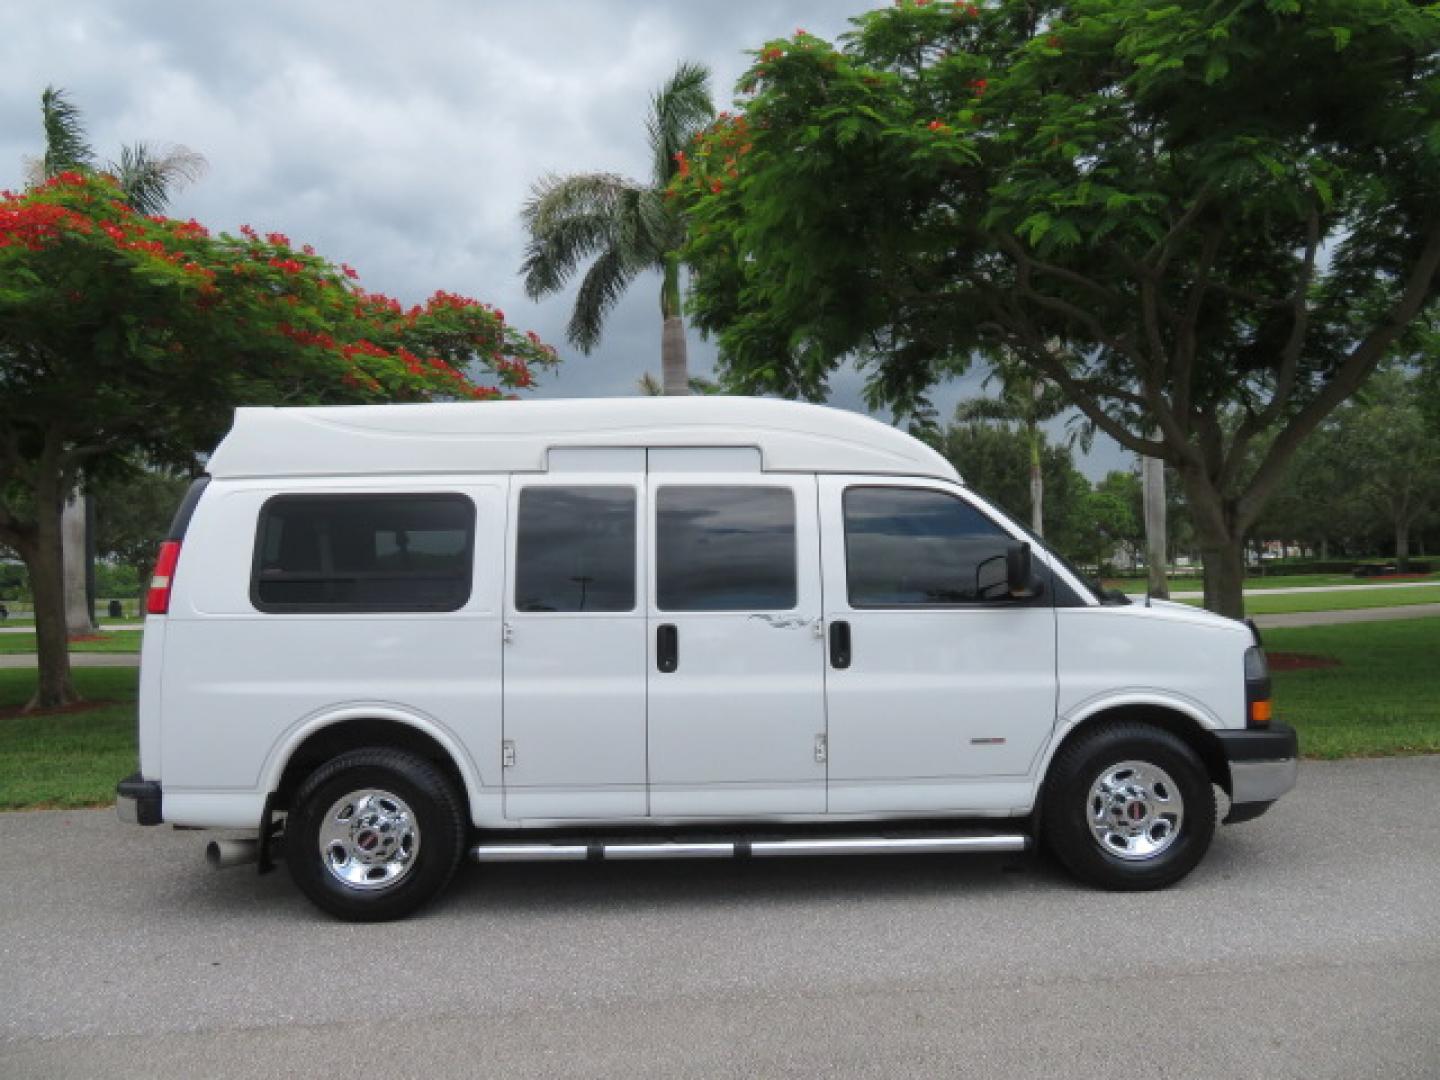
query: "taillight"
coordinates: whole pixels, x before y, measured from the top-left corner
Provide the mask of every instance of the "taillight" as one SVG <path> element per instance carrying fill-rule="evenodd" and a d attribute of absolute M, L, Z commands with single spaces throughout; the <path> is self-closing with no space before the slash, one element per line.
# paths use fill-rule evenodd
<path fill-rule="evenodd" d="M 1247 727 L 1265 727 L 1270 724 L 1273 714 L 1271 682 L 1264 650 L 1257 645 L 1246 650 L 1244 661 L 1246 712 Z"/>
<path fill-rule="evenodd" d="M 182 544 L 177 540 L 162 541 L 157 557 L 154 573 L 147 597 L 147 613 L 152 614 L 166 614 L 168 611 L 174 576 Z"/>

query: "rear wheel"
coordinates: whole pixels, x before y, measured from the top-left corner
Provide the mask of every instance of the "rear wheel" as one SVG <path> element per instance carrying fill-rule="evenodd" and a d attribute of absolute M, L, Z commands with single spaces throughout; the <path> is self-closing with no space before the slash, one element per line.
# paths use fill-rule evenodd
<path fill-rule="evenodd" d="M 331 914 L 350 921 L 379 921 L 406 916 L 434 897 L 451 880 L 463 853 L 465 833 L 459 797 L 452 783 L 433 764 L 408 752 L 378 747 L 344 752 L 312 773 L 299 788 L 286 823 L 285 857 L 294 880 L 309 899 Z"/>
<path fill-rule="evenodd" d="M 1203 762 L 1181 739 L 1166 731 L 1140 723 L 1119 723 L 1100 726 L 1065 745 L 1052 764 L 1044 795 L 1043 826 L 1047 847 L 1074 876 L 1088 883 L 1112 890 L 1140 890 L 1166 887 L 1189 873 L 1200 862 L 1214 835 L 1216 816 L 1214 792 Z"/>

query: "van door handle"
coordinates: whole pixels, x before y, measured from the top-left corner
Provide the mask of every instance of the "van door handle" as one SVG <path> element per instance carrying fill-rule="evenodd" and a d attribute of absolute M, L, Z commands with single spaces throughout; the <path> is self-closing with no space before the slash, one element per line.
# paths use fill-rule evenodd
<path fill-rule="evenodd" d="M 656 647 L 657 651 L 657 669 L 663 673 L 674 673 L 678 667 L 678 628 L 673 624 L 662 624 L 657 629 Z"/>
<path fill-rule="evenodd" d="M 849 667 L 851 663 L 851 629 L 848 621 L 832 621 L 829 630 L 829 637 L 830 659 L 832 666 L 837 669 L 844 669 Z"/>

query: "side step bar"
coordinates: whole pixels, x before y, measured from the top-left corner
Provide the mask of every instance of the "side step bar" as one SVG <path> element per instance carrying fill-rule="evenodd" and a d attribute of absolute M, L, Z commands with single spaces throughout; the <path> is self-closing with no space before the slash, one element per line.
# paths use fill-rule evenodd
<path fill-rule="evenodd" d="M 584 843 L 480 843 L 471 848 L 471 857 L 481 863 L 556 861 L 678 859 L 685 858 L 761 858 L 828 855 L 1022 852 L 1029 846 L 1029 838 L 1021 834 L 885 837 L 821 837 L 797 839 L 763 839 L 716 842 L 652 841 L 596 841 Z"/>

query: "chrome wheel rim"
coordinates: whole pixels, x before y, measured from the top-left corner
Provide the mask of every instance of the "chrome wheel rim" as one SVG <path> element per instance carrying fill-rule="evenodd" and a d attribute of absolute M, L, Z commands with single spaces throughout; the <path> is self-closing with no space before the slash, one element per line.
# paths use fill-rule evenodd
<path fill-rule="evenodd" d="M 1171 847 L 1180 834 L 1184 816 L 1184 803 L 1178 785 L 1166 771 L 1149 762 L 1125 761 L 1105 768 L 1091 785 L 1088 803 L 1088 818 L 1093 839 L 1105 852 L 1127 861 L 1142 861 L 1156 858 Z"/>
<path fill-rule="evenodd" d="M 319 853 L 323 864 L 332 877 L 347 887 L 366 891 L 383 889 L 395 885 L 411 871 L 420 847 L 420 832 L 412 810 L 404 800 L 390 792 L 378 789 L 361 789 L 347 794 L 334 802 L 322 820 L 318 838 Z"/>

